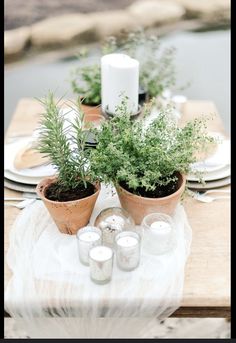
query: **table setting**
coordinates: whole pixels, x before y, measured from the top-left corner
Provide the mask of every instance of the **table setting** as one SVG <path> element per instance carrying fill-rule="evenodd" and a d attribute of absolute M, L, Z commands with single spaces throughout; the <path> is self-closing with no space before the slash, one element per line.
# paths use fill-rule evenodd
<path fill-rule="evenodd" d="M 191 250 L 193 229 L 182 198 L 186 186 L 191 199 L 207 207 L 210 202 L 230 199 L 230 190 L 221 187 L 230 185 L 230 140 L 218 131 L 204 131 L 200 117 L 181 126 L 187 102 L 186 96 L 172 94 L 166 89 L 158 100 L 140 106 L 138 98 L 139 86 L 139 61 L 121 53 L 112 53 L 101 57 L 101 104 L 99 118 L 94 119 L 91 108 L 87 118 L 80 102 L 78 107 L 70 105 L 59 107 L 52 93 L 42 102 L 44 109 L 40 123 L 33 131 L 31 136 L 16 138 L 5 143 L 4 160 L 4 187 L 20 192 L 20 196 L 4 196 L 4 207 L 16 207 L 21 210 L 11 226 L 7 263 L 12 273 L 5 292 L 5 310 L 30 332 L 31 337 L 58 337 L 58 331 L 62 337 L 135 337 L 139 335 L 145 337 L 147 328 L 155 324 L 156 319 L 161 320 L 173 314 L 182 305 L 185 277 L 185 269 Z M 215 142 L 211 151 L 196 158 L 194 154 L 201 152 L 203 142 Z M 85 195 L 76 197 L 83 190 Z M 127 323 L 127 330 L 120 330 Z M 160 100 L 162 108 L 156 105 Z"/>

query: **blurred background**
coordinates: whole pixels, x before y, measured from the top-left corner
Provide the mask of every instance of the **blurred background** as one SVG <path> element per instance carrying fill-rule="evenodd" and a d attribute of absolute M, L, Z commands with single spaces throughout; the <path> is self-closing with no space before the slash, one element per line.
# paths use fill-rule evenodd
<path fill-rule="evenodd" d="M 226 131 L 230 132 L 230 1 L 226 0 L 115 0 L 5 0 L 5 28 L 4 51 L 5 60 L 4 125 L 4 131 L 8 126 L 18 101 L 23 97 L 36 97 L 45 96 L 49 89 L 55 91 L 58 96 L 66 94 L 67 97 L 73 97 L 69 81 L 70 71 L 80 63 L 76 56 L 79 49 L 86 47 L 90 48 L 90 58 L 97 54 L 99 45 L 107 36 L 120 34 L 122 30 L 131 31 L 137 27 L 142 27 L 149 32 L 160 37 L 161 43 L 164 47 L 172 46 L 176 48 L 175 62 L 177 73 L 177 83 L 181 85 L 190 83 L 185 89 L 178 92 L 190 99 L 211 100 L 215 103 L 224 123 Z M 168 318 L 154 335 L 155 337 L 198 338 L 230 338 L 230 325 L 225 319 L 176 319 Z M 24 337 L 24 333 L 15 333 L 13 319 L 6 319 L 6 337 Z"/>

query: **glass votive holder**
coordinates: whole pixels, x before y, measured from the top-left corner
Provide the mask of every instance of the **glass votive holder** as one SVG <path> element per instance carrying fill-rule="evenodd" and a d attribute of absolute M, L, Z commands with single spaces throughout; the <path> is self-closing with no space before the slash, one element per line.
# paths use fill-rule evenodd
<path fill-rule="evenodd" d="M 106 246 L 100 245 L 99 246 L 93 247 L 89 252 L 90 277 L 92 281 L 93 281 L 98 284 L 103 284 L 108 283 L 111 279 L 112 275 L 113 263 L 113 256 L 114 254 L 112 249 Z"/>
<path fill-rule="evenodd" d="M 174 247 L 175 241 L 175 225 L 172 219 L 169 215 L 162 213 L 153 213 L 145 216 L 141 224 L 143 232 L 142 239 L 143 250 L 151 254 L 160 255 L 168 252 Z"/>
<path fill-rule="evenodd" d="M 102 232 L 102 244 L 112 248 L 114 247 L 115 237 L 116 235 L 124 230 L 131 230 L 135 228 L 135 224 L 133 219 L 128 213 L 128 212 L 123 209 L 119 207 L 112 207 L 102 210 L 100 213 L 97 217 L 95 221 L 94 226 L 98 227 Z"/>
<path fill-rule="evenodd" d="M 140 248 L 141 246 L 140 241 L 140 237 L 138 233 L 131 231 L 124 231 L 116 235 L 115 239 L 116 255 L 117 266 L 122 270 L 126 271 L 130 271 L 138 267 L 140 260 Z"/>
<path fill-rule="evenodd" d="M 96 246 L 101 244 L 102 238 L 102 234 L 101 230 L 95 227 L 91 226 L 87 226 L 78 230 L 76 235 L 78 248 L 79 256 L 80 261 L 85 265 L 89 265 L 89 252 L 92 247 Z"/>

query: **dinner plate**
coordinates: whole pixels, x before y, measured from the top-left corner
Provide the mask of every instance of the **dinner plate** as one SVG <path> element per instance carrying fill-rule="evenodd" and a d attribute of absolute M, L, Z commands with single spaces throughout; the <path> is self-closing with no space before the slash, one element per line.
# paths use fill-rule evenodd
<path fill-rule="evenodd" d="M 204 160 L 193 163 L 191 167 L 192 167 L 193 170 L 206 173 L 210 173 L 224 168 L 226 164 L 227 165 L 230 164 L 230 141 L 229 139 L 225 139 L 224 136 L 219 133 L 215 132 L 211 132 L 210 135 L 211 136 L 219 140 L 219 142 L 217 145 L 216 151 L 210 156 Z"/>
<path fill-rule="evenodd" d="M 231 170 L 230 165 L 225 165 L 224 167 L 219 170 L 214 171 L 202 174 L 202 177 L 204 181 L 210 181 L 219 180 L 227 177 L 231 175 Z M 187 180 L 190 181 L 197 181 L 200 179 L 194 175 L 190 174 L 187 176 Z"/>
<path fill-rule="evenodd" d="M 202 183 L 196 182 L 187 182 L 187 184 L 186 184 L 189 189 L 198 190 L 205 190 L 218 188 L 231 184 L 231 178 L 229 177 L 227 177 L 220 180 L 206 182 L 205 185 L 200 184 Z"/>
<path fill-rule="evenodd" d="M 25 138 L 6 145 L 5 144 L 4 157 L 4 167 L 6 170 L 8 174 L 7 178 L 11 179 L 18 182 L 28 183 L 30 182 L 25 182 L 25 178 L 29 179 L 28 180 L 32 178 L 32 179 L 37 180 L 29 183 L 34 183 L 43 178 L 43 177 L 50 176 L 54 175 L 56 173 L 56 169 L 50 164 L 37 167 L 30 168 L 18 170 L 14 167 L 14 162 L 17 152 L 32 141 L 32 137 L 27 137 Z M 12 175 L 17 177 L 17 178 L 12 179 Z M 18 180 L 18 177 L 22 178 Z"/>
<path fill-rule="evenodd" d="M 8 170 L 4 170 L 4 177 L 5 177 L 10 180 L 16 182 L 25 184 L 34 185 L 38 184 L 44 177 L 30 177 L 18 175 L 16 175 Z"/>
<path fill-rule="evenodd" d="M 4 178 L 4 187 L 8 188 L 9 189 L 22 192 L 35 193 L 36 193 L 36 185 L 31 185 L 20 183 L 15 182 L 10 180 L 6 178 Z"/>

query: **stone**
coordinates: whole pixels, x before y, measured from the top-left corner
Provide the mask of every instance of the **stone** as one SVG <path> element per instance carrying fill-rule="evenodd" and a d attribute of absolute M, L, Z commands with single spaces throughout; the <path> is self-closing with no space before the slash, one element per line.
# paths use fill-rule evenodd
<path fill-rule="evenodd" d="M 30 39 L 30 27 L 21 27 L 21 28 L 10 30 L 5 31 L 4 34 L 4 56 L 7 61 L 14 59 L 18 57 L 24 53 L 25 48 L 29 45 Z"/>
<path fill-rule="evenodd" d="M 164 0 L 166 1 L 156 0 L 141 0 L 134 3 L 130 6 L 127 9 L 130 14 L 137 22 L 141 26 L 148 27 L 157 26 L 165 24 L 174 22 L 179 20 L 185 15 L 185 10 L 183 6 L 172 1 Z"/>
<path fill-rule="evenodd" d="M 140 26 L 137 22 L 135 18 L 131 17 L 129 13 L 127 11 L 119 10 L 113 10 L 115 11 L 110 11 L 96 12 L 89 14 L 88 14 L 94 23 L 98 39 L 101 39 L 108 36 L 116 36 L 125 31 L 131 31 L 136 29 Z"/>
<path fill-rule="evenodd" d="M 32 45 L 39 47 L 61 47 L 74 44 L 79 43 L 89 42 L 95 40 L 96 36 L 94 26 L 94 24 L 91 20 L 88 15 L 78 14 L 69 14 L 61 16 L 53 17 L 41 21 L 33 25 L 32 24 L 32 28 L 31 37 Z"/>
<path fill-rule="evenodd" d="M 176 2 L 184 7 L 186 11 L 186 16 L 189 18 L 198 18 L 207 19 L 215 21 L 221 19 L 226 20 L 230 20 L 230 0 L 179 0 L 175 0 Z"/>

